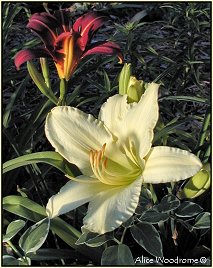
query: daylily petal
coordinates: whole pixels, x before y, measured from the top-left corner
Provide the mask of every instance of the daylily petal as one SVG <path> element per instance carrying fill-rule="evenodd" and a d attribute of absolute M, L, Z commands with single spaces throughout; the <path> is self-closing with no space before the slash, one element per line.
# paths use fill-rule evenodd
<path fill-rule="evenodd" d="M 50 57 L 49 53 L 48 52 L 45 48 L 37 48 L 35 49 L 27 49 L 19 51 L 16 55 L 14 60 L 16 68 L 19 69 L 22 64 L 33 59 L 39 58 L 42 57 Z"/>
<path fill-rule="evenodd" d="M 82 52 L 80 48 L 77 46 L 76 41 L 78 38 L 79 37 L 78 34 L 74 33 L 64 39 L 64 41 L 63 48 L 65 56 L 64 61 L 64 78 L 68 81 L 74 72 L 76 68 L 78 63 L 79 63 Z"/>
<path fill-rule="evenodd" d="M 117 130 L 120 132 L 120 138 L 125 141 L 127 138 L 131 140 L 138 151 L 137 154 L 142 159 L 150 150 L 153 137 L 153 130 L 157 122 L 158 118 L 158 101 L 157 103 L 159 85 L 155 83 L 150 83 L 144 94 L 142 96 L 140 101 L 130 109 L 123 120 L 122 129 Z"/>
<path fill-rule="evenodd" d="M 86 14 L 77 19 L 73 25 L 73 29 L 75 32 L 79 32 L 81 34 L 83 43 L 84 44 L 84 48 L 86 47 L 88 42 L 90 42 L 91 39 L 96 30 L 97 30 L 102 26 L 106 19 L 106 17 L 95 12 L 90 12 Z"/>
<path fill-rule="evenodd" d="M 75 108 L 67 106 L 62 106 L 60 107 L 55 107 L 48 115 L 46 120 L 45 131 L 47 137 L 50 142 L 57 152 L 58 152 L 66 159 L 70 162 L 78 166 L 84 175 L 91 175 L 92 173 L 89 156 L 91 150 L 100 150 L 103 144 L 112 142 L 112 136 L 110 132 L 105 128 L 103 123 L 99 120 L 95 119 L 92 115 L 88 115 L 81 111 Z"/>
<path fill-rule="evenodd" d="M 113 42 L 98 42 L 91 45 L 91 46 L 87 48 L 86 52 L 82 55 L 82 58 L 88 55 L 97 54 L 115 55 L 117 55 L 119 59 L 119 62 L 122 63 L 123 59 L 119 45 L 118 45 Z"/>
<path fill-rule="evenodd" d="M 127 103 L 127 95 L 122 96 L 118 94 L 117 94 L 113 96 L 107 99 L 107 100 L 102 106 L 100 110 L 99 116 L 98 118 L 104 122 L 105 126 L 107 126 L 112 133 L 117 137 L 119 136 L 119 130 L 122 124 L 122 122 L 125 117 L 131 106 L 131 105 Z"/>
<path fill-rule="evenodd" d="M 146 162 L 145 167 L 143 174 L 145 184 L 146 183 L 159 183 L 174 182 L 188 178 L 194 175 L 201 169 L 202 165 L 198 157 L 191 153 L 187 151 L 176 148 L 164 146 L 158 146 L 152 148 L 149 153 L 145 158 Z"/>
<path fill-rule="evenodd" d="M 29 22 L 27 25 L 27 27 L 31 29 L 33 31 L 39 36 L 46 46 L 47 47 L 53 47 L 54 40 L 57 38 L 56 28 L 60 26 L 56 18 L 52 15 L 45 12 L 41 12 L 43 13 L 37 13 L 33 14 L 29 20 Z"/>
<path fill-rule="evenodd" d="M 138 204 L 140 193 L 141 191 L 142 179 L 138 178 L 130 184 L 125 186 L 117 187 L 112 187 L 107 190 L 103 191 L 99 193 L 90 201 L 87 214 L 84 219 L 84 228 L 88 229 L 89 231 L 101 234 L 111 231 L 115 229 L 120 226 L 123 222 L 127 221 L 133 214 Z"/>
<path fill-rule="evenodd" d="M 69 181 L 63 186 L 57 194 L 52 196 L 49 200 L 47 205 L 46 208 L 47 213 L 50 218 L 53 218 L 62 214 L 64 214 L 86 203 L 92 199 L 97 194 L 101 191 L 102 191 L 109 188 L 108 186 L 101 183 L 97 181 L 98 182 L 83 182 Z M 86 180 L 90 180 L 90 178 L 85 176 L 80 176 L 82 181 Z"/>

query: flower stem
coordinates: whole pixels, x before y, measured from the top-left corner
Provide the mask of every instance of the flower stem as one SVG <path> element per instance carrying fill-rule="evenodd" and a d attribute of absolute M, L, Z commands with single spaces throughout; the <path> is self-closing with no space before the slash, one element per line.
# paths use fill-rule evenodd
<path fill-rule="evenodd" d="M 67 104 L 65 102 L 67 90 L 67 81 L 65 79 L 61 79 L 60 82 L 60 95 L 59 100 L 57 104 L 58 106 L 62 106 Z"/>
<path fill-rule="evenodd" d="M 125 227 L 120 241 L 121 245 L 123 243 L 124 237 L 128 228 Z"/>

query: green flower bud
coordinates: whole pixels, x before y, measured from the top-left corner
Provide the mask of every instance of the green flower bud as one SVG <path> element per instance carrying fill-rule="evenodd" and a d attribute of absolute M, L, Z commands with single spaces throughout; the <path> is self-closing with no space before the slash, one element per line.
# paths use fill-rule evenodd
<path fill-rule="evenodd" d="M 119 78 L 119 93 L 120 95 L 124 95 L 127 94 L 127 90 L 131 74 L 131 64 L 127 64 L 125 63 L 121 71 Z"/>
<path fill-rule="evenodd" d="M 178 193 L 178 197 L 181 199 L 187 198 L 192 199 L 197 197 L 204 193 L 210 186 L 210 165 L 208 164 L 206 164 L 199 172 L 189 179 L 187 183 L 184 186 L 182 190 Z"/>
<path fill-rule="evenodd" d="M 120 95 L 124 95 L 127 94 L 128 98 L 128 103 L 137 102 L 139 101 L 141 97 L 145 90 L 145 85 L 143 81 L 141 80 L 137 80 L 136 77 L 132 76 L 131 73 L 131 64 L 124 64 L 124 65 L 120 74 L 119 81 L 119 93 Z"/>
<path fill-rule="evenodd" d="M 144 92 L 144 89 L 143 84 L 144 84 L 142 80 L 137 80 L 136 77 L 132 76 L 130 76 L 129 84 L 128 85 L 127 89 L 128 101 L 129 103 L 133 102 L 137 102 L 139 101 L 141 97 Z"/>
<path fill-rule="evenodd" d="M 27 64 L 28 71 L 32 79 L 40 91 L 54 103 L 57 104 L 57 99 L 56 97 L 50 88 L 47 86 L 43 77 L 38 71 L 34 64 L 30 61 L 28 61 Z"/>
<path fill-rule="evenodd" d="M 49 67 L 47 58 L 40 58 L 40 63 L 43 76 L 46 84 L 49 89 L 51 87 L 50 83 L 49 72 Z"/>

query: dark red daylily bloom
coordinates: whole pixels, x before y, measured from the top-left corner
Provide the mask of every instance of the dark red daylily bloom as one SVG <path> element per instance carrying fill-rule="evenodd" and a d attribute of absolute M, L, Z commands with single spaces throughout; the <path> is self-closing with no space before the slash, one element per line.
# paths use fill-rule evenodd
<path fill-rule="evenodd" d="M 61 10 L 52 15 L 45 12 L 32 15 L 27 26 L 29 28 L 38 35 L 45 45 L 41 47 L 33 49 L 26 49 L 18 52 L 15 58 L 15 64 L 18 69 L 24 62 L 41 57 L 50 57 L 54 60 L 60 79 L 64 78 L 68 81 L 76 68 L 81 59 L 88 55 L 95 54 L 105 54 L 112 55 L 117 54 L 122 63 L 122 57 L 119 46 L 113 42 L 107 41 L 97 42 L 91 44 L 91 40 L 95 32 L 102 26 L 106 19 L 106 17 L 94 12 L 90 12 L 78 18 L 72 26 L 70 25 L 69 14 L 70 12 L 65 10 Z"/>

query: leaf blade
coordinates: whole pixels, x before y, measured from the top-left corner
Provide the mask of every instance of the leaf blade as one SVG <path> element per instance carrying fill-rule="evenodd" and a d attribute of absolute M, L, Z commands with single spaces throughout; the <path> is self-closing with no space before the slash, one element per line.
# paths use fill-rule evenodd
<path fill-rule="evenodd" d="M 154 226 L 148 223 L 142 222 L 138 224 L 131 227 L 130 230 L 132 235 L 136 242 L 148 252 L 152 255 L 156 257 L 162 257 L 163 255 L 162 249 L 162 245 L 159 233 L 158 232 Z"/>
<path fill-rule="evenodd" d="M 51 151 L 48 151 L 44 152 L 33 153 L 25 155 L 24 155 L 8 161 L 3 164 L 3 173 L 5 173 L 17 168 L 20 167 L 31 164 L 40 163 L 45 163 L 51 165 L 55 167 L 64 173 L 73 176 L 73 174 L 71 170 L 71 164 L 66 161 L 61 155 L 56 152 Z"/>

